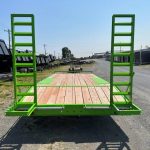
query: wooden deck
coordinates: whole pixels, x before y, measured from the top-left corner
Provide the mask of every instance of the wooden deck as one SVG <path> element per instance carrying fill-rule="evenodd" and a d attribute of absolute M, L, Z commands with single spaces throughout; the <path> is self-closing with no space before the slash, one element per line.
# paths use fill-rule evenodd
<path fill-rule="evenodd" d="M 45 81 L 39 83 L 37 89 L 37 97 L 38 104 L 42 105 L 43 104 L 109 104 L 110 102 L 110 87 L 108 83 L 102 83 L 102 84 L 95 82 L 94 77 L 98 77 L 93 74 L 87 74 L 83 73 L 77 74 L 71 73 L 73 74 L 57 73 L 59 74 L 54 74 L 51 76 L 47 78 L 46 82 L 43 82 Z M 114 96 L 115 103 L 116 102 L 123 102 L 126 100 L 121 96 Z M 23 101 L 26 102 L 31 102 L 33 101 L 33 97 L 31 96 L 25 96 Z M 117 92 L 117 90 L 114 86 L 114 90 L 116 90 Z M 31 92 L 32 88 L 30 91 Z"/>

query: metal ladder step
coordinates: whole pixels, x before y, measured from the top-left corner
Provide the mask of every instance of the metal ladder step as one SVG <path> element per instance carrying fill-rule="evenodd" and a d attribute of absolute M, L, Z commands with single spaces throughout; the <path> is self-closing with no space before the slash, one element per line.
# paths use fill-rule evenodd
<path fill-rule="evenodd" d="M 131 26 L 132 24 L 132 22 L 117 22 L 113 24 L 116 26 Z"/>
<path fill-rule="evenodd" d="M 113 95 L 129 95 L 131 93 L 129 92 L 113 92 Z"/>
<path fill-rule="evenodd" d="M 130 63 L 126 63 L 122 62 L 119 63 L 113 62 L 113 66 L 130 66 Z"/>
<path fill-rule="evenodd" d="M 16 52 L 15 55 L 16 56 L 22 56 L 29 57 L 33 57 L 33 53 L 25 53 L 21 52 L 21 53 Z"/>
<path fill-rule="evenodd" d="M 114 57 L 121 56 L 130 56 L 132 54 L 129 52 L 117 52 L 113 54 Z"/>
<path fill-rule="evenodd" d="M 16 63 L 16 67 L 33 67 L 35 65 L 32 63 Z"/>
<path fill-rule="evenodd" d="M 112 15 L 116 17 L 114 18 L 133 18 L 133 15 L 127 14 L 116 14 Z"/>
<path fill-rule="evenodd" d="M 113 76 L 130 76 L 132 74 L 129 72 L 113 72 Z"/>
<path fill-rule="evenodd" d="M 131 36 L 133 34 L 131 32 L 127 33 L 128 32 L 117 32 L 119 33 L 114 33 L 114 36 Z"/>
<path fill-rule="evenodd" d="M 32 36 L 32 32 L 16 32 L 15 31 L 14 36 Z"/>
<path fill-rule="evenodd" d="M 34 93 L 28 93 L 30 92 L 26 93 L 18 93 L 17 91 L 16 95 L 19 96 L 34 96 Z"/>
<path fill-rule="evenodd" d="M 18 26 L 31 26 L 32 24 L 32 22 L 14 22 L 13 25 Z"/>
<path fill-rule="evenodd" d="M 130 82 L 113 82 L 113 85 L 116 86 L 129 86 L 130 84 Z"/>
<path fill-rule="evenodd" d="M 16 77 L 33 77 L 35 75 L 32 73 L 16 73 Z"/>
<path fill-rule="evenodd" d="M 34 83 L 16 83 L 16 86 L 34 86 Z"/>
<path fill-rule="evenodd" d="M 121 47 L 119 46 L 131 46 L 131 43 L 114 43 L 113 45 L 117 47 L 117 46 Z"/>
<path fill-rule="evenodd" d="M 25 47 L 32 46 L 34 45 L 31 43 L 14 43 L 15 48 L 16 47 L 18 46 L 19 47 L 23 47 L 21 46 Z"/>

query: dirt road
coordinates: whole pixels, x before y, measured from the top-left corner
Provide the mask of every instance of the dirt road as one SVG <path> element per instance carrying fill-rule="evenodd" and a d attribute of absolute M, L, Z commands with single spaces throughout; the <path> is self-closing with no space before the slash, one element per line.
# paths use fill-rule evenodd
<path fill-rule="evenodd" d="M 9 103 L 9 98 L 1 108 L 0 106 L 0 149 L 11 149 L 36 150 L 40 149 L 67 150 L 101 150 L 106 149 L 131 150 L 150 150 L 150 86 L 150 66 L 136 66 L 135 69 L 134 88 L 134 92 L 133 96 L 135 103 L 143 109 L 142 115 L 138 116 L 121 116 L 91 117 L 93 118 L 85 117 L 46 117 L 42 117 L 30 118 L 24 117 L 20 118 L 16 117 L 5 117 L 3 112 Z M 97 75 L 109 80 L 109 62 L 102 60 L 96 60 L 96 64 L 89 68 Z"/>

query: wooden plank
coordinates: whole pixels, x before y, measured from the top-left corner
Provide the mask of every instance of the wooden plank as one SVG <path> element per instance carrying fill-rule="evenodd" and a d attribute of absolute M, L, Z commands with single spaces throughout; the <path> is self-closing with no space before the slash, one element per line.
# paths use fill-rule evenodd
<path fill-rule="evenodd" d="M 59 90 L 58 95 L 56 100 L 56 104 L 64 104 L 65 100 L 66 91 L 66 87 L 62 87 L 63 86 L 67 85 L 66 84 L 66 79 L 67 77 L 65 73 L 62 77 L 62 80 L 60 85 L 62 86 L 59 88 Z"/>
<path fill-rule="evenodd" d="M 51 93 L 49 99 L 48 98 L 47 104 L 55 104 L 56 102 L 59 91 L 59 87 L 51 87 Z"/>
<path fill-rule="evenodd" d="M 72 102 L 72 88 L 70 87 L 66 87 L 65 101 L 63 102 L 66 104 L 71 104 Z M 67 86 L 70 86 L 72 83 L 72 75 L 71 74 L 67 74 L 66 83 Z"/>
<path fill-rule="evenodd" d="M 46 89 L 46 87 L 39 87 L 39 89 L 37 91 L 37 102 L 38 104 L 42 102 L 43 98 L 42 99 L 43 95 L 43 94 Z"/>
<path fill-rule="evenodd" d="M 110 103 L 109 100 L 102 89 L 102 87 L 95 87 L 96 90 L 102 104 L 109 104 Z"/>
<path fill-rule="evenodd" d="M 91 86 L 95 86 L 96 85 L 92 78 L 91 79 L 91 74 L 88 74 L 86 78 L 85 77 L 87 85 Z"/>
<path fill-rule="evenodd" d="M 100 104 L 101 102 L 96 90 L 95 87 L 88 87 L 89 92 L 91 97 L 91 101 L 92 99 L 93 104 Z"/>
<path fill-rule="evenodd" d="M 57 74 L 54 79 L 52 83 L 51 82 L 51 86 L 59 86 L 62 80 L 61 75 L 62 74 Z"/>
<path fill-rule="evenodd" d="M 56 104 L 64 104 L 65 100 L 66 91 L 66 87 L 60 87 L 59 90 L 58 95 L 56 100 Z"/>
<path fill-rule="evenodd" d="M 75 104 L 76 104 L 76 100 L 75 91 L 75 87 L 72 87 L 72 103 Z"/>
<path fill-rule="evenodd" d="M 66 86 L 65 88 L 67 80 L 65 79 L 67 79 L 67 75 L 65 74 L 61 74 L 62 81 L 61 82 L 58 94 L 56 101 L 56 104 L 64 104 L 65 100 L 66 90 Z M 63 88 L 63 86 L 64 86 L 64 87 Z"/>
<path fill-rule="evenodd" d="M 67 78 L 67 74 L 63 74 L 63 76 L 61 73 L 62 77 L 61 75 L 62 80 L 60 86 L 66 86 L 67 84 L 66 80 Z"/>
<path fill-rule="evenodd" d="M 75 93 L 75 89 L 76 88 L 72 87 L 72 103 L 75 104 L 76 102 Z M 74 80 L 75 74 L 72 74 L 72 85 L 74 86 L 75 85 L 75 81 Z"/>
<path fill-rule="evenodd" d="M 73 80 L 72 82 L 73 78 L 72 80 L 72 74 L 67 74 L 66 83 L 67 86 L 72 86 Z"/>
<path fill-rule="evenodd" d="M 75 86 L 81 86 L 80 81 L 77 74 L 75 74 L 74 79 Z"/>
<path fill-rule="evenodd" d="M 83 78 L 87 86 L 88 94 L 89 92 L 91 103 L 98 104 L 96 103 L 101 103 L 98 95 L 97 92 L 94 87 L 88 87 L 89 86 L 93 86 L 93 84 L 91 80 L 89 80 L 89 76 L 90 78 L 89 74 L 84 74 L 86 75 L 82 75 Z"/>
<path fill-rule="evenodd" d="M 44 92 L 42 92 L 42 97 L 41 95 L 40 99 L 38 103 L 41 104 L 47 104 L 49 98 L 51 94 L 52 88 L 50 87 L 44 87 L 46 88 Z"/>
<path fill-rule="evenodd" d="M 72 103 L 75 104 L 76 102 L 75 94 L 75 90 L 73 86 L 72 89 Z M 74 76 L 74 72 L 72 75 L 72 85 L 74 86 L 75 85 Z"/>
<path fill-rule="evenodd" d="M 72 87 L 66 87 L 66 89 L 65 102 L 63 103 L 68 104 L 73 104 L 72 99 Z"/>
<path fill-rule="evenodd" d="M 57 76 L 56 72 L 55 74 L 50 75 L 50 77 L 54 78 L 58 77 Z"/>
<path fill-rule="evenodd" d="M 65 104 L 75 104 L 75 92 L 74 87 L 72 87 L 74 84 L 74 79 L 75 75 L 73 74 L 67 74 L 67 78 L 66 81 L 68 86 L 72 86 L 71 87 L 67 87 L 66 90 L 65 100 Z"/>
<path fill-rule="evenodd" d="M 89 91 L 87 87 L 82 87 L 82 92 L 84 104 L 92 104 L 91 96 L 90 95 Z"/>
<path fill-rule="evenodd" d="M 88 87 L 91 97 L 92 100 L 94 104 L 101 103 L 101 101 L 96 89 L 95 90 L 94 84 L 95 84 L 92 79 L 91 76 L 93 74 L 89 74 L 86 80 L 87 85 L 94 86 L 92 87 Z"/>
<path fill-rule="evenodd" d="M 63 81 L 63 78 L 58 78 L 57 80 L 56 78 L 56 84 L 55 82 L 54 86 L 60 86 L 62 81 Z"/>
<path fill-rule="evenodd" d="M 93 86 L 93 81 L 91 79 L 90 81 L 89 74 L 82 74 L 82 78 L 83 78 L 87 86 Z"/>
<path fill-rule="evenodd" d="M 107 97 L 109 102 L 110 102 L 110 91 L 108 87 L 102 87 L 102 89 L 104 92 L 106 96 Z"/>
<path fill-rule="evenodd" d="M 57 98 L 53 98 L 56 97 L 57 97 L 57 92 L 55 96 L 53 94 L 55 94 L 53 93 L 57 90 L 55 90 L 51 87 L 39 87 L 43 89 L 37 93 L 39 93 L 38 98 L 38 103 L 41 104 L 54 103 L 56 99 Z M 56 80 L 50 85 L 54 86 L 59 86 L 61 82 L 61 78 L 60 78 Z M 57 75 L 55 77 L 57 78 L 61 75 Z M 51 99 L 51 95 L 53 95 L 53 97 L 52 97 Z M 52 99 L 52 101 L 52 102 L 49 101 Z M 56 87 L 58 88 L 60 87 Z"/>
<path fill-rule="evenodd" d="M 82 86 L 86 86 L 86 83 L 84 77 L 83 78 L 82 74 L 77 74 L 78 79 L 79 79 L 81 87 Z"/>
<path fill-rule="evenodd" d="M 81 87 L 81 89 L 83 101 L 84 104 L 91 104 L 92 102 L 89 92 L 87 87 Z M 79 81 L 81 86 L 86 86 L 86 83 L 83 77 L 82 78 L 82 74 L 77 74 L 77 77 Z"/>
<path fill-rule="evenodd" d="M 83 104 L 84 101 L 83 100 L 82 92 L 81 87 L 74 87 L 75 90 L 75 94 L 76 104 Z"/>

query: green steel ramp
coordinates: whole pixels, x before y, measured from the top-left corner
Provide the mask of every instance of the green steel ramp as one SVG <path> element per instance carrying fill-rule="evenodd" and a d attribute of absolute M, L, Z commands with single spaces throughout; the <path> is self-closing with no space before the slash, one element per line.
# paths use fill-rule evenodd
<path fill-rule="evenodd" d="M 31 14 L 12 14 L 11 17 L 11 21 L 12 41 L 12 45 L 13 65 L 13 70 L 14 90 L 14 102 L 12 106 L 8 108 L 7 112 L 5 113 L 8 115 L 20 115 L 27 116 L 31 114 L 34 110 L 36 103 L 37 98 L 37 94 L 36 87 L 37 89 L 36 80 L 36 58 L 35 45 L 34 16 Z M 18 56 L 24 57 L 28 57 L 32 58 L 33 61 L 30 63 L 19 63 L 16 61 Z M 30 96 L 34 97 L 34 101 L 31 103 L 20 103 L 20 99 L 25 96 Z M 19 72 L 19 68 L 30 68 L 34 71 L 31 73 L 21 73 Z M 20 52 L 19 54 L 17 51 L 18 48 L 25 49 L 25 48 L 29 48 L 33 51 L 29 53 Z M 18 80 L 21 78 L 27 78 L 31 78 L 31 82 L 25 82 Z M 30 40 L 27 41 L 29 42 L 24 42 L 25 37 L 26 38 L 28 38 L 29 36 Z M 28 89 L 30 89 L 32 86 L 32 92 L 29 92 Z M 23 41 L 19 40 L 20 39 L 18 38 L 23 39 Z M 28 21 L 22 21 L 23 19 Z M 21 31 L 22 29 L 23 31 L 23 32 Z M 22 90 L 23 88 L 24 90 L 24 91 Z"/>
<path fill-rule="evenodd" d="M 110 98 L 112 105 L 119 115 L 120 114 L 136 111 L 134 109 L 136 106 L 133 104 L 132 99 L 133 79 L 134 71 L 133 73 L 134 55 L 134 35 L 135 19 L 135 15 L 125 14 L 117 14 L 112 16 L 112 32 L 111 51 L 111 57 L 110 86 Z M 129 100 L 128 104 L 121 104 L 117 105 L 117 103 L 114 103 L 114 97 L 115 95 L 119 95 L 123 96 Z M 123 57 L 127 57 L 129 58 L 128 62 L 124 62 L 122 59 Z M 116 70 L 122 70 L 119 68 L 124 68 L 122 67 L 126 68 L 127 71 L 119 71 L 119 72 Z M 119 92 L 114 90 L 114 86 L 116 86 L 119 90 Z M 123 82 L 118 79 L 115 79 L 118 77 L 122 77 Z M 119 58 L 118 62 L 114 62 L 116 57 Z"/>

